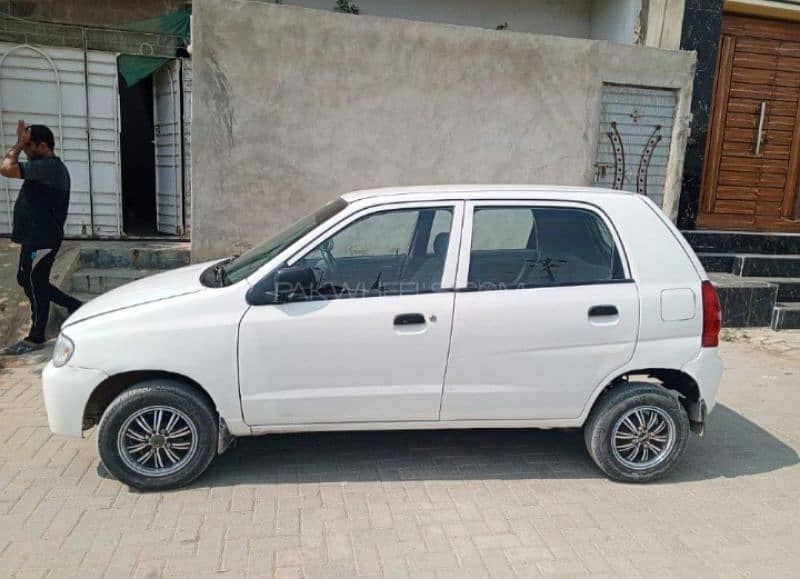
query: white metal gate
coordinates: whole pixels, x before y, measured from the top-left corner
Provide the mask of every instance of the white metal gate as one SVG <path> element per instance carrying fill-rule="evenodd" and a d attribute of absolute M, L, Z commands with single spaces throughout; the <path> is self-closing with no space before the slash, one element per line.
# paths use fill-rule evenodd
<path fill-rule="evenodd" d="M 191 230 L 191 186 L 192 182 L 190 145 L 191 141 L 191 105 L 192 73 L 191 60 L 185 59 L 181 61 L 181 74 L 183 93 L 183 106 L 182 110 L 183 126 L 183 202 L 185 235 L 189 235 Z"/>
<path fill-rule="evenodd" d="M 637 192 L 649 196 L 658 206 L 662 205 L 676 104 L 676 94 L 674 90 L 607 84 L 603 86 L 601 116 L 595 167 L 595 183 L 600 186 Z"/>
<path fill-rule="evenodd" d="M 0 43 L 0 145 L 4 152 L 16 141 L 16 123 L 22 118 L 27 124 L 45 124 L 53 130 L 56 142 L 56 154 L 60 156 L 70 171 L 72 186 L 69 212 L 65 232 L 68 237 L 117 237 L 121 234 L 117 70 L 115 53 L 67 48 Z M 0 234 L 10 234 L 13 207 L 21 182 L 0 177 Z"/>
<path fill-rule="evenodd" d="M 154 74 L 153 88 L 154 108 L 154 131 L 156 182 L 157 229 L 161 233 L 181 235 L 183 231 L 183 185 L 182 141 L 181 128 L 181 91 L 180 60 L 176 59 L 168 62 Z"/>

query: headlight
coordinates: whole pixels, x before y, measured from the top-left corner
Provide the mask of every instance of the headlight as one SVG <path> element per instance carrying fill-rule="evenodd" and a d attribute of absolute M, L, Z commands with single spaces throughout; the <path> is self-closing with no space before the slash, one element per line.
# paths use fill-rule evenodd
<path fill-rule="evenodd" d="M 62 333 L 58 338 L 54 348 L 52 361 L 55 367 L 62 367 L 69 361 L 73 354 L 75 347 L 72 340 Z"/>

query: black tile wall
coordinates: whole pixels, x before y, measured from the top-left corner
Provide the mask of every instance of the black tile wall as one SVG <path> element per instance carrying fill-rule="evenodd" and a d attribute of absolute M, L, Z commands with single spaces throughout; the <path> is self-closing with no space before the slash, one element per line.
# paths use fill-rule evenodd
<path fill-rule="evenodd" d="M 713 99 L 713 88 L 721 26 L 723 0 L 686 0 L 685 5 L 680 49 L 697 51 L 697 66 L 693 85 L 691 134 L 688 140 L 684 165 L 684 171 L 679 206 L 678 223 L 681 228 L 693 229 L 698 209 L 705 148 L 711 104 Z"/>

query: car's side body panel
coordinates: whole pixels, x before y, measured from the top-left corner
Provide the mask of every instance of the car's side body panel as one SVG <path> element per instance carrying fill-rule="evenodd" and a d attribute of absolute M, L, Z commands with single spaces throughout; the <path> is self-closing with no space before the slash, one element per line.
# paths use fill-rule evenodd
<path fill-rule="evenodd" d="M 566 419 L 578 417 L 595 386 L 611 372 L 626 363 L 633 355 L 639 316 L 637 290 L 633 282 L 596 285 L 457 293 L 454 326 L 441 412 L 441 420 L 494 419 Z M 587 312 L 597 304 L 613 304 L 620 314 L 607 321 L 591 321 Z"/>
<path fill-rule="evenodd" d="M 713 405 L 722 369 L 716 349 L 699 348 L 703 322 L 700 286 L 706 272 L 672 225 L 643 196 L 586 189 L 460 186 L 420 188 L 402 194 L 390 191 L 344 196 L 349 205 L 340 213 L 296 241 L 242 282 L 226 288 L 190 289 L 195 293 L 166 296 L 150 303 L 134 304 L 68 325 L 65 331 L 77 344 L 68 366 L 45 371 L 45 400 L 60 433 L 79 434 L 75 408 L 84 406 L 95 385 L 72 389 L 68 395 L 78 398 L 65 405 L 62 385 L 72 384 L 84 369 L 96 369 L 90 380 L 126 372 L 152 370 L 184 375 L 206 389 L 233 435 L 292 430 L 339 430 L 365 428 L 562 427 L 582 425 L 601 391 L 617 376 L 640 369 L 663 368 L 682 370 L 696 379 L 709 410 Z M 459 235 L 451 235 L 441 293 L 403 297 L 402 307 L 429 310 L 438 319 L 423 336 L 397 335 L 391 326 L 382 345 L 375 340 L 377 305 L 383 297 L 348 300 L 327 304 L 289 304 L 264 306 L 250 319 L 245 296 L 251 285 L 304 251 L 361 211 L 417 203 L 450 203 L 455 205 L 482 201 L 586 204 L 604 214 L 626 256 L 626 271 L 631 282 L 557 288 L 539 288 L 483 293 L 459 293 L 457 262 L 465 258 Z M 325 369 L 346 359 L 353 378 L 351 386 L 368 394 L 357 401 L 348 395 L 316 398 L 314 409 L 300 402 L 320 381 L 325 385 Z M 312 333 L 330 321 L 343 328 L 340 341 L 333 332 L 308 341 L 308 351 L 295 350 L 289 358 L 273 358 L 270 349 L 286 349 L 281 337 L 291 331 L 300 349 L 302 317 L 310 313 L 308 328 Z M 587 306 L 613 301 L 626 313 L 616 326 L 594 328 L 583 323 Z M 454 387 L 444 395 L 441 418 L 431 410 L 437 397 L 435 371 L 440 368 L 440 400 L 446 365 L 450 322 L 455 320 L 453 346 L 447 371 Z M 495 407 L 487 396 L 476 400 L 469 387 L 494 385 L 504 401 Z M 413 368 L 418 348 L 433 348 L 442 361 Z M 395 373 L 389 390 L 369 392 L 380 369 Z M 509 375 L 488 372 L 492 358 L 515 361 Z M 530 341 L 528 347 L 515 350 L 502 342 L 508 330 Z M 538 371 L 547 377 L 546 388 L 522 382 L 522 377 Z M 408 396 L 396 398 L 400 412 L 392 413 L 385 394 L 405 388 Z M 252 378 L 265 384 L 263 391 L 245 385 L 240 395 L 240 365 L 243 384 Z M 561 306 L 575 308 L 574 320 L 556 312 Z M 527 316 L 539 321 L 547 331 L 536 333 Z M 577 363 L 569 348 L 590 354 Z M 384 407 L 384 416 L 369 417 L 369 409 Z M 362 349 L 365 367 L 351 362 Z M 355 323 L 367 331 L 349 334 Z M 261 324 L 264 333 L 256 338 L 252 331 Z M 419 346 L 407 347 L 412 338 L 421 338 Z M 326 385 L 346 386 L 340 377 Z M 281 375 L 282 387 L 268 381 Z M 361 370 L 368 370 L 372 378 L 359 378 Z M 309 310 L 296 317 L 291 308 Z M 288 399 L 298 403 L 292 409 L 285 405 Z M 314 355 L 323 357 L 315 368 Z M 243 318 L 254 323 L 240 327 Z M 524 406 L 537 407 L 532 414 Z"/>
<path fill-rule="evenodd" d="M 48 419 L 49 427 L 52 433 L 64 436 L 81 437 L 83 432 L 83 416 L 86 405 L 93 391 L 108 377 L 106 373 L 100 370 L 68 366 L 56 368 L 51 361 L 43 370 L 43 397 Z"/>
<path fill-rule="evenodd" d="M 242 323 L 240 335 L 240 382 L 244 419 L 250 425 L 327 422 L 370 422 L 437 420 L 451 328 L 454 295 L 450 292 L 427 294 L 300 302 L 251 307 Z M 422 325 L 397 326 L 392 322 L 396 315 L 421 312 L 427 319 Z"/>
<path fill-rule="evenodd" d="M 703 324 L 701 286 L 705 273 L 691 250 L 681 242 L 681 234 L 675 234 L 643 195 L 629 198 L 615 196 L 605 201 L 602 206 L 613 222 L 628 256 L 632 275 L 638 287 L 640 302 L 640 324 L 635 353 L 628 363 L 611 373 L 597 384 L 582 413 L 583 418 L 587 417 L 596 398 L 616 376 L 642 369 L 661 368 L 680 370 L 701 354 L 701 337 Z M 694 316 L 684 315 L 672 320 L 664 320 L 662 298 L 674 291 L 682 293 L 688 290 L 695 296 Z"/>
<path fill-rule="evenodd" d="M 452 212 L 447 256 L 442 265 L 441 276 L 432 291 L 415 293 L 415 287 L 408 287 L 412 293 L 365 296 L 346 297 L 254 306 L 244 316 L 240 329 L 239 361 L 241 398 L 245 421 L 252 426 L 279 424 L 331 422 L 335 423 L 437 420 L 450 340 L 454 298 L 453 289 L 464 202 L 413 202 L 365 207 L 348 215 L 287 259 L 289 267 L 324 240 L 328 240 L 352 224 L 390 213 L 442 209 Z M 397 325 L 396 318 L 409 315 L 421 317 L 422 323 Z M 390 232 L 373 229 L 374 238 L 385 238 Z"/>
<path fill-rule="evenodd" d="M 203 290 L 112 312 L 71 325 L 64 331 L 76 344 L 75 352 L 67 367 L 50 369 L 45 381 L 45 393 L 58 392 L 71 367 L 100 369 L 109 376 L 138 371 L 160 371 L 186 377 L 202 386 L 212 399 L 232 434 L 245 435 L 251 432 L 242 419 L 238 383 L 237 360 L 238 328 L 240 319 L 248 307 L 245 298 L 248 285 L 244 283 L 224 288 Z M 73 390 L 69 395 L 84 398 L 82 409 L 94 388 L 87 388 L 79 394 Z M 61 412 L 60 403 L 48 404 L 48 412 Z"/>
<path fill-rule="evenodd" d="M 624 279 L 599 283 L 522 289 L 502 288 L 487 291 L 469 287 L 468 274 L 471 268 L 473 223 L 474 211 L 483 208 L 522 212 L 535 208 L 589 212 L 606 225 L 618 249 L 620 244 L 611 224 L 597 205 L 574 201 L 500 198 L 468 201 L 460 251 L 453 333 L 442 404 L 441 419 L 447 421 L 478 419 L 525 420 L 577 419 L 596 385 L 609 373 L 625 364 L 633 355 L 639 323 L 639 304 L 637 287 L 629 278 L 626 260 L 622 255 Z M 591 317 L 588 312 L 594 307 L 613 307 L 617 312 L 611 316 Z"/>

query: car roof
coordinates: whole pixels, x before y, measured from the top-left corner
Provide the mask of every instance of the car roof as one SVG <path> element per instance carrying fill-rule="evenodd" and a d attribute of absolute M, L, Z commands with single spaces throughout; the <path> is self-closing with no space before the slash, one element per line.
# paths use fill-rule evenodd
<path fill-rule="evenodd" d="M 615 190 L 597 187 L 526 185 L 437 185 L 423 186 L 389 187 L 359 190 L 343 194 L 342 199 L 349 203 L 372 198 L 414 195 L 445 195 L 450 198 L 455 197 L 466 199 L 478 198 L 487 193 L 507 192 L 514 193 L 514 197 L 519 196 L 523 197 L 527 194 L 555 194 L 568 199 L 571 195 L 582 194 L 635 195 L 631 192 L 622 190 Z"/>

